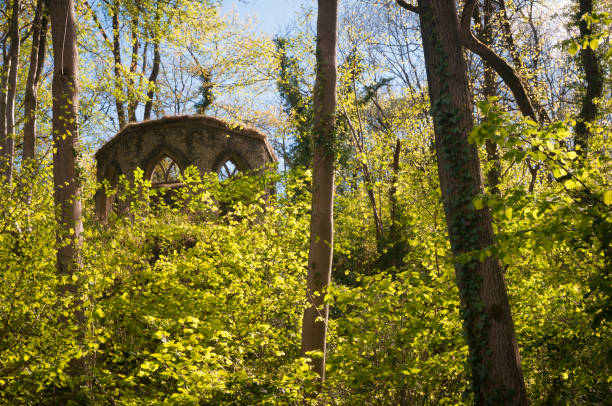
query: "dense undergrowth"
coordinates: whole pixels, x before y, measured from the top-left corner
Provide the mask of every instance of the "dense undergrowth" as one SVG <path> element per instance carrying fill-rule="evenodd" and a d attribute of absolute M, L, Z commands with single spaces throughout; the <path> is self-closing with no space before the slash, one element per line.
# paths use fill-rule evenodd
<path fill-rule="evenodd" d="M 277 175 L 242 177 L 220 184 L 214 176 L 202 178 L 187 170 L 182 189 L 160 199 L 137 174 L 136 181 L 118 188 L 126 209 L 103 224 L 93 218 L 93 182 L 85 180 L 82 267 L 73 280 L 81 286 L 81 294 L 74 303 L 59 295 L 55 263 L 55 231 L 50 170 L 42 169 L 33 174 L 21 173 L 20 187 L 2 189 L 0 243 L 0 404 L 68 404 L 78 387 L 83 404 L 147 405 L 152 404 L 303 404 L 314 383 L 308 360 L 300 355 L 300 326 L 304 303 L 309 215 L 308 173 L 278 179 Z M 458 298 L 433 161 L 428 151 L 411 156 L 423 165 L 405 165 L 399 181 L 398 198 L 401 209 L 402 259 L 395 266 L 383 266 L 384 252 L 377 252 L 362 184 L 351 188 L 341 177 L 339 188 L 344 188 L 336 203 L 337 241 L 331 304 L 328 374 L 322 397 L 331 404 L 448 405 L 469 403 L 466 369 L 467 347 L 462 336 Z M 577 165 L 576 157 L 562 148 L 563 126 L 531 137 L 550 149 L 515 149 L 507 133 L 496 139 L 508 153 L 505 159 L 518 161 L 545 150 L 556 156 L 547 169 L 552 174 L 562 160 L 574 183 L 544 180 L 531 195 L 516 176 L 504 185 L 504 198 L 485 194 L 474 203 L 492 208 L 499 238 L 495 248 L 475 255 L 497 255 L 503 258 L 529 396 L 534 404 L 605 404 L 611 400 L 609 385 L 610 334 L 607 316 L 607 271 L 601 244 L 610 221 L 604 201 L 607 158 L 593 158 L 588 165 Z M 503 115 L 492 115 L 490 125 L 474 132 L 474 142 L 494 137 L 512 125 Z M 71 358 L 85 357 L 89 372 L 80 383 L 72 380 L 67 372 Z M 73 318 L 73 308 L 83 306 L 86 322 L 80 326 Z"/>

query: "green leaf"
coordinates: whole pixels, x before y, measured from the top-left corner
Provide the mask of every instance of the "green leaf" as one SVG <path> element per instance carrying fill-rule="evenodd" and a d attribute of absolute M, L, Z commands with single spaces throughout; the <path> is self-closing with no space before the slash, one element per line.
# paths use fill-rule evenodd
<path fill-rule="evenodd" d="M 570 179 L 566 181 L 565 180 L 564 185 L 569 189 L 576 189 L 578 186 L 577 182 L 576 182 L 572 179 Z"/>
<path fill-rule="evenodd" d="M 603 197 L 604 204 L 608 206 L 612 204 L 612 190 L 608 190 L 604 192 Z"/>
<path fill-rule="evenodd" d="M 578 52 L 579 48 L 578 44 L 576 42 L 572 42 L 569 47 L 568 51 L 571 56 L 573 56 Z"/>

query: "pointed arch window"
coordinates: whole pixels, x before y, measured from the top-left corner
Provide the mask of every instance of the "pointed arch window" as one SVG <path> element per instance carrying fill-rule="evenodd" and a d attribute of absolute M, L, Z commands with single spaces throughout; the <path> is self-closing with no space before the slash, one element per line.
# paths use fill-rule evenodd
<path fill-rule="evenodd" d="M 180 179 L 181 171 L 178 165 L 174 160 L 167 156 L 162 157 L 154 167 L 151 174 L 151 182 L 153 185 L 168 184 L 179 183 Z"/>
<path fill-rule="evenodd" d="M 235 163 L 231 160 L 227 159 L 221 166 L 218 171 L 218 178 L 220 181 L 224 181 L 238 174 L 239 170 Z"/>

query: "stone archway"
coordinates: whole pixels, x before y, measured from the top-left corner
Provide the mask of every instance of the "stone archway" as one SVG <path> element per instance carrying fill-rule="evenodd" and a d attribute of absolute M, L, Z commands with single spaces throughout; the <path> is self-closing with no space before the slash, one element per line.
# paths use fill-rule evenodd
<path fill-rule="evenodd" d="M 236 171 L 242 172 L 257 171 L 277 161 L 276 157 L 265 135 L 255 129 L 232 126 L 216 118 L 199 115 L 165 117 L 160 119 L 128 124 L 98 150 L 95 156 L 97 163 L 97 176 L 99 183 L 113 176 L 105 170 L 111 161 L 116 161 L 129 182 L 135 181 L 135 170 L 143 170 L 144 179 L 151 180 L 155 175 L 154 183 L 161 187 L 170 186 L 189 166 L 193 166 L 202 173 L 214 171 L 223 178 L 235 175 Z M 105 218 L 111 208 L 100 196 L 96 201 L 96 209 L 100 218 Z"/>

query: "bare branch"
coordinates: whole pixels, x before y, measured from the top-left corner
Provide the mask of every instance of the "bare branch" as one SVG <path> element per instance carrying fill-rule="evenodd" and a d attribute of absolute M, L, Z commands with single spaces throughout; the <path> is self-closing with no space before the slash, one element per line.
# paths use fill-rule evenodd
<path fill-rule="evenodd" d="M 419 13 L 419 9 L 418 7 L 407 2 L 403 0 L 396 0 L 396 3 L 401 7 L 407 10 L 418 14 Z"/>

